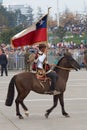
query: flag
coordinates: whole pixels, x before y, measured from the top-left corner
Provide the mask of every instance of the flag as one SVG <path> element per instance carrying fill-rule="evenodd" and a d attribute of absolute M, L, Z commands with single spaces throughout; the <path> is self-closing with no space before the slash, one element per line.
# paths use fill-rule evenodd
<path fill-rule="evenodd" d="M 47 17 L 48 15 L 47 14 L 39 20 L 36 24 L 34 24 L 26 29 L 24 30 L 12 37 L 11 42 L 12 44 L 15 48 L 24 46 L 28 45 L 32 46 L 31 45 L 38 43 L 45 42 L 47 41 Z"/>

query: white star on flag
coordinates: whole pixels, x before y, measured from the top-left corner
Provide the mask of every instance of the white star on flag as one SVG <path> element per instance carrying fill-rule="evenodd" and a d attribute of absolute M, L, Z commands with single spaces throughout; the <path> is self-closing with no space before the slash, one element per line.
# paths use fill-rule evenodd
<path fill-rule="evenodd" d="M 41 26 L 44 22 L 44 20 L 42 20 L 38 23 L 40 23 Z"/>

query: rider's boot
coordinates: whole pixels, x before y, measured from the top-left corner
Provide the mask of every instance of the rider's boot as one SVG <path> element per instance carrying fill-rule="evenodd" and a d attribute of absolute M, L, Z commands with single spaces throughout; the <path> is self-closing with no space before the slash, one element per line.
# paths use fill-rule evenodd
<path fill-rule="evenodd" d="M 57 90 L 48 90 L 50 91 L 46 91 L 45 94 L 56 95 L 60 94 L 61 92 Z"/>

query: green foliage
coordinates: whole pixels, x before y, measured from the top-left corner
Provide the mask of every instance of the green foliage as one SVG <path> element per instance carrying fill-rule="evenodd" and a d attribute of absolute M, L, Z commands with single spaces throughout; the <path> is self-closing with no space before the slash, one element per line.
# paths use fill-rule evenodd
<path fill-rule="evenodd" d="M 60 41 L 62 41 L 66 33 L 66 29 L 65 31 L 64 27 L 59 26 L 57 30 L 54 32 L 57 34 L 55 35 L 59 37 Z"/>
<path fill-rule="evenodd" d="M 14 13 L 15 12 L 7 11 L 7 10 L 4 6 L 0 5 L 0 43 L 10 44 L 10 40 L 14 35 L 18 33 L 24 29 L 24 27 L 28 26 L 29 22 L 27 19 L 27 16 L 23 15 L 20 10 L 18 10 Z M 32 9 L 30 12 L 33 11 Z M 32 18 L 33 20 L 33 17 Z"/>
<path fill-rule="evenodd" d="M 85 33 L 80 36 L 79 34 L 73 34 L 73 35 L 69 32 L 66 33 L 66 34 L 68 37 L 69 38 L 64 38 L 64 41 L 70 42 L 71 41 L 76 42 L 74 43 L 80 44 L 82 41 L 84 43 L 87 38 L 87 34 Z M 72 37 L 69 36 L 74 36 Z"/>
<path fill-rule="evenodd" d="M 76 44 L 80 44 L 82 41 L 84 44 L 87 44 L 87 34 L 84 34 L 80 37 L 80 35 L 79 34 L 74 34 L 72 35 L 70 32 L 66 32 L 64 35 L 66 35 L 67 36 L 67 38 L 63 37 L 63 41 L 70 42 L 72 41 L 75 42 Z M 51 42 L 55 44 L 61 41 L 60 37 L 59 36 L 56 36 L 56 34 L 55 33 L 49 33 L 49 36 L 51 39 L 49 39 L 49 42 Z M 73 37 L 70 37 L 70 36 L 73 36 Z M 58 34 L 57 35 L 58 35 Z"/>
<path fill-rule="evenodd" d="M 20 26 L 10 29 L 8 29 L 8 30 L 3 32 L 0 34 L 0 38 L 1 42 L 5 43 L 6 44 L 10 44 L 11 38 L 18 33 L 23 30 L 23 28 L 20 24 Z"/>
<path fill-rule="evenodd" d="M 7 11 L 6 8 L 4 8 L 1 4 L 0 6 L 0 26 L 4 27 L 2 26 L 9 27 L 14 27 L 16 24 L 16 20 L 15 13 Z"/>
<path fill-rule="evenodd" d="M 6 18 L 8 22 L 7 26 L 11 28 L 11 27 L 15 27 L 16 25 L 17 18 L 15 17 L 15 13 L 11 12 L 9 12 L 6 17 Z"/>

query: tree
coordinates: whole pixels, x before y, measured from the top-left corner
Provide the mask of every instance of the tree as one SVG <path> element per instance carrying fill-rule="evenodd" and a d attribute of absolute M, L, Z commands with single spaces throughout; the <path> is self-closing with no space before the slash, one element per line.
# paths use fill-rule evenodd
<path fill-rule="evenodd" d="M 55 19 L 53 19 L 53 17 L 49 15 L 48 20 L 48 26 L 53 32 L 54 29 L 57 25 L 57 23 Z"/>
<path fill-rule="evenodd" d="M 25 26 L 26 25 L 27 17 L 26 16 L 22 14 L 20 9 L 18 9 L 15 11 L 16 19 L 16 26 L 18 26 L 22 24 Z"/>
<path fill-rule="evenodd" d="M 27 13 L 26 18 L 27 16 L 27 23 L 26 21 L 27 25 L 27 26 L 31 26 L 34 20 L 33 15 L 33 10 L 29 5 L 27 8 Z"/>
<path fill-rule="evenodd" d="M 16 25 L 16 17 L 15 13 L 11 12 L 8 12 L 7 16 L 6 17 L 6 18 L 8 22 L 7 26 L 10 28 L 17 26 Z"/>
<path fill-rule="evenodd" d="M 13 28 L 7 30 L 2 32 L 0 35 L 0 40 L 1 42 L 6 44 L 10 44 L 11 38 L 18 33 L 23 30 L 23 26 L 21 24 L 20 26 Z"/>
<path fill-rule="evenodd" d="M 59 26 L 58 29 L 53 33 L 56 33 L 56 37 L 57 35 L 60 39 L 60 41 L 63 41 L 63 39 L 66 33 L 66 29 L 65 31 L 64 27 Z"/>
<path fill-rule="evenodd" d="M 0 6 L 0 25 L 1 31 L 3 31 L 3 27 L 6 28 L 4 27 L 9 28 L 13 27 L 17 24 L 16 23 L 15 13 L 7 11 L 6 8 L 4 8 L 1 4 Z"/>
<path fill-rule="evenodd" d="M 2 32 L 3 26 L 7 26 L 8 22 L 6 17 L 5 16 L 7 15 L 6 11 L 6 7 L 5 9 L 0 3 L 0 32 L 1 30 Z"/>
<path fill-rule="evenodd" d="M 61 13 L 60 20 L 60 26 L 62 26 L 62 27 L 74 24 L 75 20 L 76 21 L 75 17 L 76 19 L 75 15 L 76 14 L 74 14 L 67 9 L 66 9 L 64 13 L 62 15 Z"/>

